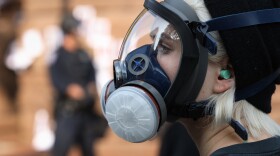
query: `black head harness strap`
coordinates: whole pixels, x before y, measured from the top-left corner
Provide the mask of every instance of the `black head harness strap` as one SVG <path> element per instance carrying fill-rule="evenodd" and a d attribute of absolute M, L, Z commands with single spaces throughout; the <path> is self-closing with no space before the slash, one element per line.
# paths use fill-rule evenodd
<path fill-rule="evenodd" d="M 245 99 L 260 110 L 266 113 L 271 113 L 271 97 L 275 90 L 275 84 L 279 84 L 279 72 L 278 68 L 280 67 L 280 24 L 279 1 L 275 0 L 204 0 L 206 6 L 212 17 L 217 19 L 234 14 L 238 14 L 241 16 L 235 18 L 229 19 L 228 25 L 232 25 L 232 29 L 224 29 L 219 27 L 220 23 L 212 19 L 212 22 L 208 22 L 208 26 L 214 25 L 219 32 L 234 70 L 236 82 L 236 100 Z M 248 23 L 248 25 L 242 28 L 234 29 L 233 27 L 245 24 L 243 23 Z M 244 12 L 255 11 L 255 13 L 244 16 Z M 224 23 L 221 27 L 225 27 Z"/>
<path fill-rule="evenodd" d="M 200 41 L 204 46 L 211 45 L 210 50 L 212 45 L 216 45 L 215 43 L 205 44 L 208 42 L 212 42 L 214 41 L 208 33 L 208 32 L 212 31 L 216 31 L 220 29 L 224 30 L 250 26 L 254 25 L 258 25 L 270 23 L 275 23 L 280 22 L 280 8 L 276 9 L 270 9 L 254 11 L 247 12 L 240 14 L 236 14 L 215 18 L 204 23 L 200 23 L 196 22 L 195 26 L 192 30 L 198 35 L 195 36 L 201 36 Z M 280 67 L 278 69 L 262 79 L 249 86 L 246 86 L 246 88 L 237 91 L 235 100 L 237 101 L 251 97 L 257 94 L 262 91 L 268 86 L 276 81 L 280 73 Z M 205 112 L 205 107 L 210 102 L 206 100 L 201 102 L 193 102 L 189 103 L 184 106 L 180 106 L 173 109 L 172 114 L 176 114 L 182 117 L 186 117 L 197 118 L 212 114 L 212 108 Z M 232 25 L 227 22 L 234 22 L 237 23 Z M 244 20 L 246 19 L 255 19 L 253 20 Z M 215 53 L 215 51 L 212 52 Z"/>
<path fill-rule="evenodd" d="M 225 30 L 246 29 L 246 27 L 268 24 L 276 23 L 280 23 L 280 8 L 277 9 L 270 9 L 260 10 L 234 14 L 229 15 L 216 18 L 213 19 L 204 23 L 195 22 L 195 24 L 192 24 L 194 33 L 202 45 L 206 47 L 213 54 L 215 54 L 217 50 L 215 40 L 207 32 Z M 250 99 L 261 99 L 255 96 L 259 94 L 259 93 L 266 92 L 266 94 L 260 98 L 263 100 L 253 102 L 252 104 L 259 109 L 265 112 L 270 112 L 270 104 L 271 96 L 275 88 L 274 83 L 278 83 L 280 71 L 280 67 L 276 65 L 277 69 L 269 68 L 270 73 L 263 77 L 258 81 L 254 80 L 252 84 L 250 78 L 247 82 L 251 85 L 246 85 L 241 89 L 237 86 L 236 96 L 235 100 L 238 101 L 243 99 L 247 99 L 251 103 Z M 177 106 L 172 109 L 171 113 L 183 117 L 187 117 L 195 119 L 205 116 L 213 114 L 213 107 L 206 108 L 207 105 L 213 106 L 207 100 L 205 101 L 188 103 L 184 106 Z M 244 140 L 248 140 L 248 134 L 245 128 L 241 124 L 236 121 L 232 119 L 230 124 L 235 130 L 238 135 Z M 258 102 L 264 102 L 264 107 Z M 237 51 L 234 55 L 238 55 L 239 51 Z M 240 81 L 240 80 L 239 76 L 236 79 Z M 242 52 L 246 54 L 246 50 Z M 229 55 L 230 59 L 231 57 L 230 53 Z M 237 44 L 236 46 L 241 46 Z M 245 64 L 241 64 L 244 66 Z M 262 66 L 262 64 L 259 65 Z"/>

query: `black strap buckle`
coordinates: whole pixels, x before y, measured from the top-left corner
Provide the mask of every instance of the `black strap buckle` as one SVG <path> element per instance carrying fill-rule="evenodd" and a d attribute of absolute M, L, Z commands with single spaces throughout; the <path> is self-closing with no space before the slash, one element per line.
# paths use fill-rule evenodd
<path fill-rule="evenodd" d="M 206 23 L 198 22 L 192 22 L 188 25 L 190 25 L 191 29 L 195 36 L 199 41 L 202 46 L 209 50 L 209 52 L 211 55 L 215 55 L 217 52 L 217 46 L 216 41 L 208 32 L 208 28 L 209 28 L 207 24 Z"/>

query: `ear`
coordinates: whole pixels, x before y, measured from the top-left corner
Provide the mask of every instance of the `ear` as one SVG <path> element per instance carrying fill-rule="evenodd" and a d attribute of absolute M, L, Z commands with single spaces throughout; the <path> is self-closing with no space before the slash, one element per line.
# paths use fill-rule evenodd
<path fill-rule="evenodd" d="M 224 92 L 229 89 L 234 85 L 234 76 L 229 77 L 231 78 L 225 79 L 220 77 L 220 73 L 216 78 L 215 83 L 213 88 L 213 92 L 217 94 Z"/>

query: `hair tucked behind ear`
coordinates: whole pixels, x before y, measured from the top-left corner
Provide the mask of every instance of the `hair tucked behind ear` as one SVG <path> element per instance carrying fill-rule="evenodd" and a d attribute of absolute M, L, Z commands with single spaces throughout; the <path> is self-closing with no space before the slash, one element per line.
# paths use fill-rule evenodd
<path fill-rule="evenodd" d="M 232 118 L 240 122 L 247 130 L 250 135 L 255 138 L 259 138 L 264 133 L 271 136 L 280 135 L 280 127 L 276 122 L 271 119 L 269 115 L 262 112 L 256 108 L 246 101 L 244 100 L 237 102 L 234 101 L 235 93 L 235 86 L 223 93 L 211 96 L 210 99 L 210 103 L 214 104 L 213 119 L 213 125 L 215 126 L 228 123 L 230 122 Z M 206 21 L 212 19 L 205 5 L 203 0 L 184 0 L 192 7 L 193 7 L 197 14 L 198 18 L 202 21 Z M 213 56 L 209 55 L 209 61 L 222 65 L 221 63 L 228 59 L 226 52 L 218 33 L 214 31 L 211 35 L 218 41 L 218 49 L 217 54 Z M 210 104 L 207 108 L 210 109 Z"/>
<path fill-rule="evenodd" d="M 233 113 L 234 93 L 234 87 L 233 87 L 223 93 L 213 95 L 209 98 L 210 100 L 208 108 L 210 108 L 210 106 L 214 108 L 213 114 L 214 118 L 213 123 L 215 125 L 219 125 L 227 123 L 228 123 L 231 121 L 234 111 Z M 213 105 L 215 106 L 212 106 Z"/>
<path fill-rule="evenodd" d="M 243 125 L 247 130 L 250 136 L 254 137 L 255 138 L 260 138 L 262 134 L 264 134 L 272 136 L 276 136 L 276 135 L 280 136 L 280 126 L 273 120 L 271 118 L 268 114 L 264 113 L 253 106 L 245 100 L 237 101 L 239 102 L 234 102 L 235 93 L 235 89 L 234 87 L 221 94 L 211 96 L 210 99 L 211 103 L 215 105 L 214 107 L 213 116 L 213 126 L 216 126 L 228 123 L 230 122 L 232 118 L 234 119 Z M 210 109 L 210 105 L 209 104 L 208 109 Z"/>
<path fill-rule="evenodd" d="M 276 135 L 280 136 L 280 126 L 273 120 L 271 118 L 268 114 L 264 113 L 256 108 L 245 100 L 244 100 L 234 103 L 234 107 L 233 112 L 234 110 L 233 118 L 234 118 L 245 126 L 249 133 L 249 134 L 255 138 L 260 138 L 262 133 L 266 133 L 268 135 L 272 136 L 276 136 Z"/>

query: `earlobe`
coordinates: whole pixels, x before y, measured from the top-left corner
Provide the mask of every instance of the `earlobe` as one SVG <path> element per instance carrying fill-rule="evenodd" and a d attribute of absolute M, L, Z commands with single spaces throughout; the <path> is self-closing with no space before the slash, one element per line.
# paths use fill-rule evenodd
<path fill-rule="evenodd" d="M 213 89 L 214 89 L 214 93 L 218 93 L 217 94 L 224 92 L 229 89 L 234 85 L 234 80 L 233 78 L 225 79 L 218 78 L 217 77 L 216 82 Z"/>

